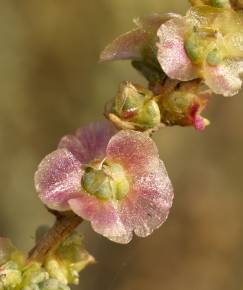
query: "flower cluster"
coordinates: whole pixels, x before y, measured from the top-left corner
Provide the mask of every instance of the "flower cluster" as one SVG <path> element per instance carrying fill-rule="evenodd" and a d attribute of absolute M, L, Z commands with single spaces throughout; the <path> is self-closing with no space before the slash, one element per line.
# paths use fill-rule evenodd
<path fill-rule="evenodd" d="M 149 118 L 143 115 L 134 119 L 121 114 L 118 110 L 110 109 L 109 113 L 105 112 L 113 122 L 121 128 L 127 127 L 138 128 L 144 131 L 158 128 L 158 117 L 161 124 L 166 126 L 176 125 L 185 126 L 192 125 L 200 132 L 210 123 L 199 115 L 205 108 L 209 97 L 213 94 L 219 94 L 225 96 L 232 96 L 238 93 L 242 84 L 241 76 L 243 72 L 243 13 L 239 10 L 243 7 L 241 1 L 217 0 L 192 0 L 191 4 L 195 7 L 190 8 L 184 17 L 175 13 L 162 16 L 156 14 L 149 17 L 135 20 L 136 28 L 129 32 L 120 36 L 105 48 L 100 57 L 101 61 L 108 61 L 122 59 L 130 59 L 134 67 L 142 73 L 149 82 L 149 91 L 140 87 L 139 91 L 144 93 L 145 99 L 150 99 L 157 103 L 160 111 L 156 113 L 156 120 L 153 113 Z M 168 80 L 173 83 L 177 82 L 170 91 L 167 87 Z M 133 103 L 133 94 L 130 92 L 129 103 Z M 119 92 L 113 103 L 117 103 L 120 96 Z M 196 89 L 195 80 L 198 85 Z"/>
<path fill-rule="evenodd" d="M 74 233 L 61 243 L 54 253 L 52 253 L 46 257 L 43 263 L 36 261 L 28 262 L 24 254 L 23 254 L 16 249 L 8 239 L 0 238 L 0 290 L 70 290 L 68 284 L 78 284 L 79 280 L 79 272 L 89 264 L 94 262 L 94 260 L 83 247 L 81 238 L 78 234 Z"/>
<path fill-rule="evenodd" d="M 73 134 L 64 136 L 59 143 L 56 150 L 45 157 L 41 162 L 35 174 L 35 188 L 42 202 L 57 218 L 56 224 L 42 238 L 37 240 L 37 244 L 27 257 L 15 249 L 9 240 L 0 238 L 0 290 L 70 290 L 68 284 L 79 284 L 79 272 L 94 260 L 83 247 L 81 238 L 73 231 L 83 219 L 89 221 L 94 231 L 115 242 L 125 244 L 131 241 L 134 233 L 140 237 L 146 237 L 165 222 L 172 206 L 174 195 L 172 185 L 163 162 L 159 156 L 158 150 L 150 135 L 161 127 L 178 125 L 183 126 L 192 126 L 198 131 L 203 131 L 210 122 L 201 115 L 213 94 L 232 96 L 238 93 L 242 84 L 241 76 L 243 72 L 243 0 L 190 0 L 192 6 L 184 16 L 170 13 L 163 16 L 157 14 L 135 20 L 136 28 L 120 36 L 105 48 L 100 57 L 101 61 L 118 60 L 131 60 L 132 66 L 148 80 L 148 88 L 128 81 L 122 83 L 116 95 L 105 107 L 105 115 L 108 120 L 97 122 L 79 129 Z"/>

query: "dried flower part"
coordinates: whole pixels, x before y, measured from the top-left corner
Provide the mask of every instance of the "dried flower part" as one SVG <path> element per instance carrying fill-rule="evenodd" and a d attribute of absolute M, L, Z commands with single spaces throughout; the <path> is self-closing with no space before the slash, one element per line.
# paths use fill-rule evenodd
<path fill-rule="evenodd" d="M 106 107 L 106 116 L 112 120 L 118 128 L 120 124 L 119 119 L 122 122 L 127 124 L 127 128 L 136 129 L 142 131 L 155 128 L 159 126 L 160 122 L 160 111 L 157 103 L 153 93 L 149 90 L 141 86 L 132 84 L 131 82 L 123 82 L 120 86 L 119 90 L 117 95 L 110 105 Z M 118 118 L 118 122 L 114 119 L 114 115 Z"/>
<path fill-rule="evenodd" d="M 95 231 L 116 242 L 123 243 L 128 243 L 132 238 L 133 231 L 140 236 L 146 236 L 152 233 L 152 231 L 160 226 L 166 219 L 173 201 L 173 193 L 172 186 L 162 161 L 160 161 L 157 149 L 153 141 L 146 134 L 128 130 L 121 131 L 111 137 L 102 156 L 99 154 L 87 164 L 82 164 L 79 152 L 75 142 L 73 147 L 71 140 L 77 140 L 73 137 L 69 137 L 68 147 L 60 149 L 58 154 L 54 152 L 42 162 L 36 174 L 36 187 L 44 190 L 38 192 L 43 202 L 53 209 L 59 199 L 68 203 L 69 208 L 82 218 L 90 221 Z M 71 160 L 77 160 L 82 168 L 82 172 L 79 177 L 79 184 L 80 188 L 79 192 L 68 191 L 60 192 L 60 183 L 56 182 L 57 188 L 53 182 L 49 185 L 49 180 L 59 180 L 57 173 L 60 172 L 60 177 L 65 176 L 65 166 L 60 166 L 66 158 L 67 153 L 74 154 Z M 101 152 L 97 147 L 105 145 L 95 136 L 99 136 L 103 140 L 105 137 L 100 132 L 90 130 L 95 126 L 89 126 L 83 129 L 92 141 L 89 149 L 97 148 L 97 152 Z M 61 188 L 75 188 L 72 184 L 76 185 L 76 178 L 69 178 L 69 176 L 73 177 L 73 173 L 69 169 L 65 179 L 61 178 Z M 73 169 L 75 175 L 78 169 L 74 166 Z M 49 186 L 43 188 L 42 184 L 48 184 Z M 48 162 L 54 157 L 55 162 Z M 100 126 L 102 133 L 104 130 L 103 126 Z M 80 140 L 81 144 L 85 143 L 85 140 Z M 41 177 L 46 176 L 46 181 Z M 106 126 L 112 126 L 105 122 Z M 54 206 L 51 204 L 54 200 Z M 93 138 L 90 137 L 94 134 Z"/>
<path fill-rule="evenodd" d="M 235 95 L 239 91 L 242 82 L 240 77 L 242 73 L 243 42 L 242 44 L 243 34 L 242 29 L 243 19 L 241 14 L 230 9 L 218 8 L 207 6 L 197 6 L 190 9 L 185 17 L 173 19 L 161 25 L 158 31 L 159 40 L 158 45 L 158 59 L 165 73 L 171 78 L 186 81 L 196 78 L 201 78 L 214 93 L 229 96 Z"/>
<path fill-rule="evenodd" d="M 180 85 L 177 89 L 168 95 L 162 96 L 159 102 L 160 106 L 161 114 L 161 118 L 162 122 L 168 126 L 178 125 L 181 126 L 192 126 L 198 131 L 204 131 L 205 127 L 209 125 L 209 121 L 201 116 L 202 111 L 204 110 L 208 102 L 209 92 L 207 92 L 197 80 L 192 82 L 184 83 Z"/>

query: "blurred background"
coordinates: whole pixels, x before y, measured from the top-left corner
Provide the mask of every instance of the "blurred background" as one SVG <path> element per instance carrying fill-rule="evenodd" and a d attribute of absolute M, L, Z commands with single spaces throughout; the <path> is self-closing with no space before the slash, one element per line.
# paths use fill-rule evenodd
<path fill-rule="evenodd" d="M 185 13 L 187 6 L 186 0 L 161 1 L 157 0 L 41 0 L 0 0 L 0 236 L 9 236 L 19 248 L 25 250 L 29 249 L 34 244 L 34 233 L 39 224 L 50 224 L 54 221 L 39 201 L 34 190 L 33 175 L 39 162 L 46 154 L 55 149 L 60 137 L 82 125 L 102 117 L 104 103 L 115 95 L 119 83 L 124 80 L 132 80 L 139 83 L 145 82 L 131 67 L 128 62 L 97 64 L 99 54 L 106 44 L 119 34 L 133 28 L 132 19 L 137 16 L 141 16 L 155 12 L 174 12 Z M 231 98 L 215 97 L 211 102 L 206 116 L 213 122 L 204 133 L 198 133 L 191 128 L 174 127 L 161 130 L 155 136 L 162 158 L 165 162 L 174 185 L 176 196 L 174 206 L 167 222 L 151 236 L 145 239 L 136 238 L 127 246 L 114 244 L 92 232 L 88 223 L 82 224 L 81 229 L 85 234 L 87 248 L 98 259 L 98 264 L 90 267 L 81 273 L 81 284 L 75 289 L 88 290 L 237 290 L 243 289 L 243 182 L 242 171 L 243 157 L 242 153 L 243 143 L 243 95 Z"/>

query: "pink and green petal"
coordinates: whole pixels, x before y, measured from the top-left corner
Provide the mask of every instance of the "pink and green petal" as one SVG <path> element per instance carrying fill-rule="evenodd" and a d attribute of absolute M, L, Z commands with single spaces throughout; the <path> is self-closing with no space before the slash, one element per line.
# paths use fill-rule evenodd
<path fill-rule="evenodd" d="M 216 94 L 220 94 L 227 97 L 227 96 L 231 96 L 236 95 L 239 91 L 242 85 L 242 81 L 241 78 L 240 78 L 243 72 L 243 61 L 226 60 L 221 64 L 217 66 L 215 66 L 205 65 L 204 72 L 205 82 L 212 91 Z"/>
<path fill-rule="evenodd" d="M 81 168 L 81 163 L 75 158 L 73 154 L 66 149 L 58 149 L 45 157 L 40 164 L 35 174 L 35 186 L 40 198 L 44 204 L 48 206 L 49 208 L 61 211 L 64 211 L 69 209 L 68 199 L 74 198 L 80 195 L 81 185 L 81 179 L 83 172 Z"/>
<path fill-rule="evenodd" d="M 90 221 L 93 229 L 98 233 L 104 236 L 112 241 L 123 244 L 126 244 L 130 242 L 132 238 L 132 232 L 128 230 L 120 220 L 119 211 L 119 205 L 118 201 L 107 201 L 105 202 L 98 199 L 96 197 L 85 194 L 83 194 L 78 198 L 69 200 L 69 204 L 72 210 L 78 215 L 86 220 Z"/>
<path fill-rule="evenodd" d="M 137 236 L 145 237 L 151 234 L 154 230 L 158 228 L 164 223 L 167 218 L 170 209 L 172 205 L 174 195 L 172 185 L 164 165 L 162 161 L 160 161 L 160 165 L 157 170 L 149 174 L 142 176 L 138 176 L 133 186 L 131 195 L 130 195 L 123 201 L 121 213 L 121 218 L 123 222 L 128 227 L 132 228 Z"/>
<path fill-rule="evenodd" d="M 155 144 L 149 136 L 140 132 L 129 130 L 123 130 L 114 135 L 111 139 L 107 147 L 107 159 L 112 162 L 120 164 L 124 167 L 127 172 L 129 176 L 134 177 L 145 173 L 146 172 L 150 172 L 157 169 L 159 165 L 159 154 L 157 148 Z"/>
<path fill-rule="evenodd" d="M 161 25 L 157 33 L 159 40 L 157 44 L 158 49 L 157 56 L 159 62 L 163 70 L 171 79 L 175 79 L 183 81 L 186 81 L 194 79 L 197 77 L 197 72 L 195 66 L 187 55 L 184 45 L 184 38 L 186 31 L 186 20 L 182 17 L 178 17 L 168 21 Z"/>
<path fill-rule="evenodd" d="M 117 131 L 113 125 L 107 120 L 102 120 L 104 121 L 95 122 L 88 125 L 77 130 L 75 135 L 68 135 L 63 137 L 59 143 L 58 148 L 65 148 L 73 154 L 82 164 L 86 164 L 93 160 L 98 159 L 104 159 L 107 145 L 110 139 Z"/>

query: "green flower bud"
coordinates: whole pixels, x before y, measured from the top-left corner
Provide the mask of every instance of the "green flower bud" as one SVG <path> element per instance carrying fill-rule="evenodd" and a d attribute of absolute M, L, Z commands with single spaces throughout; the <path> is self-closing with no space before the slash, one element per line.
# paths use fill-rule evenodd
<path fill-rule="evenodd" d="M 6 289 L 13 290 L 20 285 L 20 284 L 22 280 L 22 274 L 19 268 L 18 264 L 12 261 L 10 261 L 5 264 L 1 266 L 0 271 L 0 282 L 1 288 L 2 286 L 4 290 Z"/>
<path fill-rule="evenodd" d="M 228 0 L 210 0 L 210 4 L 215 7 L 222 8 L 230 7 L 230 1 Z"/>
<path fill-rule="evenodd" d="M 212 49 L 214 50 L 210 51 L 207 57 L 207 62 L 208 64 L 213 66 L 218 65 L 221 63 L 222 59 L 221 55 L 218 49 Z"/>
<path fill-rule="evenodd" d="M 185 44 L 185 48 L 188 56 L 192 61 L 193 62 L 197 64 L 198 63 L 202 62 L 204 55 L 204 49 L 203 45 L 200 40 L 196 33 L 193 33 L 186 39 Z"/>
<path fill-rule="evenodd" d="M 100 199 L 104 200 L 108 200 L 112 198 L 112 188 L 111 184 L 110 179 L 103 171 L 104 170 L 98 170 L 88 167 L 85 171 L 85 173 L 82 179 L 82 183 L 83 187 L 89 194 L 94 195 Z"/>
<path fill-rule="evenodd" d="M 135 121 L 136 123 L 143 124 L 145 128 L 152 128 L 158 125 L 159 124 L 161 119 L 159 107 L 157 103 L 154 99 L 152 99 L 145 102 L 143 107 L 137 116 L 136 115 Z"/>
<path fill-rule="evenodd" d="M 154 97 L 152 92 L 140 86 L 133 84 L 129 82 L 123 82 L 120 87 L 119 92 L 115 99 L 112 109 L 112 113 L 119 117 L 123 121 L 134 123 L 137 127 L 145 130 L 150 128 L 154 128 L 160 124 L 160 111 L 157 103 Z"/>
<path fill-rule="evenodd" d="M 61 260 L 64 266 L 67 270 L 67 277 L 68 283 L 74 284 L 78 284 L 79 282 L 79 272 L 85 268 L 88 264 L 93 263 L 94 263 L 94 259 L 83 247 L 83 241 L 82 237 L 78 234 L 74 233 L 66 239 L 58 248 L 56 252 L 56 256 Z"/>
<path fill-rule="evenodd" d="M 169 126 L 177 125 L 182 126 L 193 126 L 196 130 L 200 131 L 204 130 L 207 125 L 209 125 L 209 121 L 201 116 L 201 113 L 204 109 L 208 101 L 208 95 L 203 90 L 197 82 L 189 82 L 184 84 L 179 88 L 175 91 L 165 97 L 161 99 L 160 106 L 162 117 L 162 122 Z"/>
<path fill-rule="evenodd" d="M 82 181 L 82 185 L 86 192 L 97 197 L 98 198 L 104 200 L 108 200 L 113 199 L 120 200 L 124 198 L 127 194 L 129 190 L 129 182 L 123 169 L 121 165 L 113 163 L 111 163 L 107 162 L 103 162 L 101 169 L 96 169 L 91 167 L 87 167 L 83 176 Z"/>
<path fill-rule="evenodd" d="M 70 288 L 66 285 L 55 279 L 50 279 L 46 281 L 40 285 L 40 290 L 70 290 Z"/>
<path fill-rule="evenodd" d="M 48 257 L 45 263 L 45 268 L 48 273 L 49 273 L 50 277 L 55 279 L 62 283 L 62 284 L 66 285 L 68 284 L 68 280 L 67 278 L 68 274 L 68 270 L 59 259 L 56 258 L 51 256 L 52 257 Z"/>
<path fill-rule="evenodd" d="M 36 286 L 33 285 L 37 285 L 49 279 L 49 275 L 42 267 L 40 263 L 34 262 L 35 263 L 31 263 L 28 267 L 24 269 L 23 273 L 22 282 L 22 287 L 26 287 L 31 286 L 34 290 Z"/>

